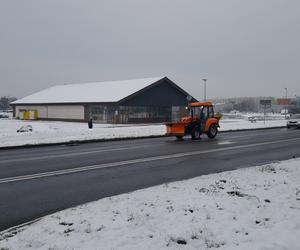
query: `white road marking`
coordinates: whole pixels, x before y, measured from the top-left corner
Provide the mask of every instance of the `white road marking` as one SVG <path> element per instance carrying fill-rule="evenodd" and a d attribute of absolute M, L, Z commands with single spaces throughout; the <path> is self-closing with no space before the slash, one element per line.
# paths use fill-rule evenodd
<path fill-rule="evenodd" d="M 236 142 L 226 141 L 223 141 L 221 142 L 216 143 L 219 145 L 226 145 L 235 143 Z"/>
<path fill-rule="evenodd" d="M 300 140 L 300 138 L 294 138 L 290 139 L 279 140 L 270 142 L 264 142 L 245 145 L 234 146 L 222 148 L 206 150 L 181 153 L 172 154 L 159 156 L 150 157 L 124 161 L 110 163 L 81 167 L 62 170 L 52 171 L 41 173 L 27 175 L 12 177 L 4 178 L 0 179 L 0 184 L 7 183 L 16 182 L 25 180 L 36 179 L 45 177 L 56 176 L 74 173 L 87 171 L 99 169 L 106 168 L 121 166 L 133 164 L 149 162 L 168 159 L 199 155 L 209 153 L 225 151 L 254 147 L 266 145 L 278 144 L 279 143 L 295 141 Z"/>

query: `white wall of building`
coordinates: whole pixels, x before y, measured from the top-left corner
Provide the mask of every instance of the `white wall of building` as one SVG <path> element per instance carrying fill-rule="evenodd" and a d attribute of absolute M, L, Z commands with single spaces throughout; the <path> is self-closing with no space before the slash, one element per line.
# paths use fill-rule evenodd
<path fill-rule="evenodd" d="M 49 106 L 48 107 L 48 118 L 57 119 L 74 119 L 83 120 L 84 118 L 84 106 L 82 105 L 55 105 L 51 106 L 53 105 Z"/>
<path fill-rule="evenodd" d="M 37 110 L 38 112 L 38 118 L 41 119 L 69 119 L 84 120 L 84 106 L 82 105 L 21 105 L 17 105 L 16 108 L 16 117 L 19 117 L 19 111 L 22 110 Z"/>

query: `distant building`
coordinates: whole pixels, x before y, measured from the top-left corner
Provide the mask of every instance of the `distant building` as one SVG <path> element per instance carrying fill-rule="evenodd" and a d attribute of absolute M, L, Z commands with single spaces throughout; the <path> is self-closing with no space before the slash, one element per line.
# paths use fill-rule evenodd
<path fill-rule="evenodd" d="M 88 121 L 91 117 L 95 122 L 106 123 L 150 123 L 170 121 L 179 119 L 185 111 L 188 93 L 172 81 L 166 77 L 161 77 L 157 78 L 151 78 L 117 81 L 113 81 L 93 83 L 58 85 L 28 96 L 11 103 L 14 111 L 14 117 L 19 118 L 23 118 L 23 113 L 31 114 L 38 119 L 45 120 L 78 121 Z M 193 97 L 192 101 L 197 101 Z"/>
<path fill-rule="evenodd" d="M 293 97 L 295 98 L 278 98 L 277 101 L 276 110 L 283 112 L 290 113 L 300 113 L 300 97 L 298 96 Z"/>
<path fill-rule="evenodd" d="M 292 99 L 290 98 L 278 98 L 277 100 L 277 104 L 282 106 L 286 106 L 291 105 L 291 103 Z"/>
<path fill-rule="evenodd" d="M 293 113 L 300 113 L 300 96 L 294 96 L 296 97 L 292 99 L 291 102 L 290 106 L 289 109 L 290 107 L 290 112 Z"/>
<path fill-rule="evenodd" d="M 223 112 L 227 113 L 234 110 L 237 110 L 241 112 L 258 112 L 260 108 L 260 103 L 261 97 L 238 97 L 234 98 L 222 98 L 214 99 L 213 101 L 215 104 L 215 111 L 218 112 Z"/>

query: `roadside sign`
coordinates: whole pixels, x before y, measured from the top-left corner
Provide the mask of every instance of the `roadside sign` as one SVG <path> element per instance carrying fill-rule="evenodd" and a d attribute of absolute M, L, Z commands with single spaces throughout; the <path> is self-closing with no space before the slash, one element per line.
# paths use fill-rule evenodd
<path fill-rule="evenodd" d="M 260 100 L 260 105 L 265 106 L 265 108 L 270 108 L 271 106 L 271 100 Z"/>
<path fill-rule="evenodd" d="M 264 110 L 264 123 L 265 125 L 265 120 L 266 110 L 267 108 L 271 108 L 271 100 L 268 100 L 264 99 L 266 100 L 262 99 L 264 100 L 260 100 L 260 105 L 263 106 Z"/>

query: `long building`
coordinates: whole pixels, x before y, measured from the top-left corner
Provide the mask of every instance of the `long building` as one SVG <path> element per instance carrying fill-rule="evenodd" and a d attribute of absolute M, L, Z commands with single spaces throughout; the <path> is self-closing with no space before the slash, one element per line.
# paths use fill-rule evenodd
<path fill-rule="evenodd" d="M 14 117 L 22 119 L 24 112 L 33 112 L 36 119 L 45 120 L 80 121 L 87 121 L 91 118 L 95 121 L 101 123 L 151 123 L 175 120 L 179 119 L 185 112 L 185 108 L 187 104 L 188 93 L 168 78 L 166 77 L 159 77 L 155 78 L 150 78 L 116 81 L 112 81 L 92 83 L 70 84 L 58 85 L 33 94 L 11 103 L 14 111 Z M 197 100 L 192 97 L 193 102 Z"/>

